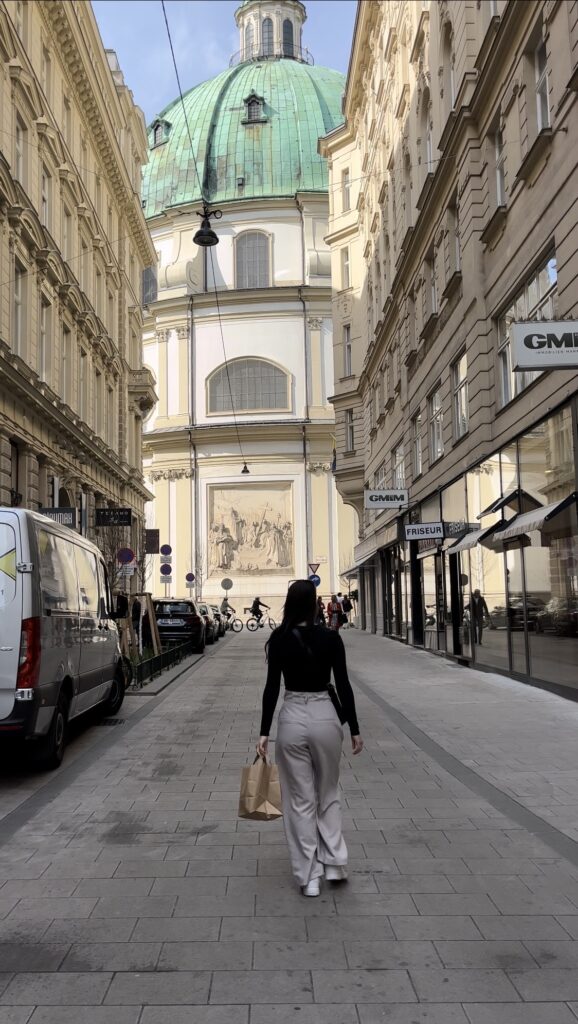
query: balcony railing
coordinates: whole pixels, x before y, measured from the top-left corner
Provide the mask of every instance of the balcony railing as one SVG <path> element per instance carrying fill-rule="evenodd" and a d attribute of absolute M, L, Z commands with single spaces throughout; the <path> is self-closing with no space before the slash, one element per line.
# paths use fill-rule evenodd
<path fill-rule="evenodd" d="M 229 67 L 234 67 L 240 63 L 252 60 L 267 60 L 292 59 L 312 65 L 315 63 L 312 54 L 305 48 L 294 45 L 283 45 L 267 53 L 262 45 L 253 44 L 252 46 L 243 48 L 232 56 L 229 63 Z"/>

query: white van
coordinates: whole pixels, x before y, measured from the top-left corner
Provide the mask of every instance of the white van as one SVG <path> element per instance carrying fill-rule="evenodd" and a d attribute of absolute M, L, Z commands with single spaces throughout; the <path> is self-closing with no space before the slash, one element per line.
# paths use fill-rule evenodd
<path fill-rule="evenodd" d="M 121 706 L 125 692 L 125 679 L 117 629 L 112 613 L 112 602 L 103 558 L 97 547 L 78 534 L 46 517 L 27 510 L 0 507 L 0 745 L 5 738 L 34 740 L 34 747 L 44 768 L 58 767 L 63 758 L 68 722 L 98 704 L 109 714 L 115 714 Z"/>

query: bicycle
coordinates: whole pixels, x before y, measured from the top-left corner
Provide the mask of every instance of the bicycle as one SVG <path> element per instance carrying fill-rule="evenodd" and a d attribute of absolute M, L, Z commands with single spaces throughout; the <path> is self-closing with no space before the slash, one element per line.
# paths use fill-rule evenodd
<path fill-rule="evenodd" d="M 249 632 L 253 632 L 259 628 L 264 628 L 265 624 L 268 624 L 269 628 L 272 630 L 276 628 L 276 621 L 269 617 L 259 620 L 254 616 L 252 616 L 247 619 L 246 626 Z"/>
<path fill-rule="evenodd" d="M 242 631 L 243 627 L 243 623 L 241 619 L 235 617 L 230 620 L 228 624 L 228 628 L 234 632 L 238 633 L 238 632 Z"/>

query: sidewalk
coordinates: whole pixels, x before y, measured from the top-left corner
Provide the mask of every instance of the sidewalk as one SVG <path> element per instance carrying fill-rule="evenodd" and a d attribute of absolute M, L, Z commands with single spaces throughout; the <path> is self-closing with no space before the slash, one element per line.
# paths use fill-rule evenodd
<path fill-rule="evenodd" d="M 342 781 L 351 873 L 350 884 L 307 901 L 292 887 L 281 824 L 240 821 L 236 816 L 240 768 L 252 755 L 264 678 L 263 634 L 228 636 L 213 654 L 90 747 L 0 821 L 0 1024 L 281 1024 L 577 1024 L 578 1007 L 578 855 L 574 841 L 577 775 L 571 762 L 576 705 L 498 677 L 468 671 L 393 643 L 350 630 L 344 632 L 367 750 L 357 759 L 344 756 Z M 27 780 L 0 777 L 0 792 L 7 797 Z"/>

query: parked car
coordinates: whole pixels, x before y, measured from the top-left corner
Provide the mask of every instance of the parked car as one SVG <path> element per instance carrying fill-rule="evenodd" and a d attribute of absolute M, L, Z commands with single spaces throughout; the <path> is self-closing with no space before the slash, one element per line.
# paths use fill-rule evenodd
<path fill-rule="evenodd" d="M 536 615 L 535 622 L 535 631 L 553 633 L 558 636 L 578 636 L 578 606 L 577 602 L 554 596 L 545 606 L 543 610 Z"/>
<path fill-rule="evenodd" d="M 226 618 L 220 610 L 215 604 L 210 606 L 218 626 L 218 637 L 225 636 L 226 628 Z"/>
<path fill-rule="evenodd" d="M 106 714 L 116 715 L 124 699 L 126 679 L 105 564 L 98 548 L 80 535 L 48 518 L 28 510 L 0 507 L 0 743 L 8 738 L 29 741 L 43 767 L 57 768 L 63 760 L 69 722 L 99 705 Z"/>
<path fill-rule="evenodd" d="M 192 599 L 155 599 L 153 603 L 161 644 L 182 644 L 191 640 L 199 653 L 204 652 L 206 630 L 203 616 Z"/>
<path fill-rule="evenodd" d="M 211 607 L 205 603 L 200 603 L 198 606 L 200 615 L 204 618 L 205 624 L 205 634 L 207 644 L 213 644 L 219 637 L 218 625 Z"/>

